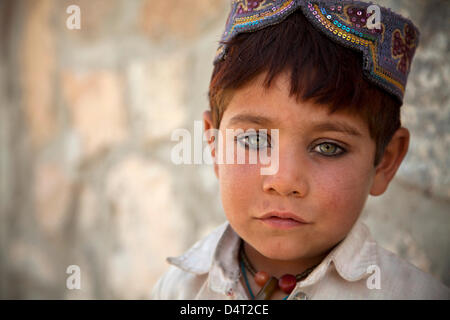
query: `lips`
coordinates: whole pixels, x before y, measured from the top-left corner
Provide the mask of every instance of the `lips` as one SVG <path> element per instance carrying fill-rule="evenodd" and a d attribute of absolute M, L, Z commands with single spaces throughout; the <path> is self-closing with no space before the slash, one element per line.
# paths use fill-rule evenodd
<path fill-rule="evenodd" d="M 297 215 L 291 212 L 279 212 L 274 211 L 267 213 L 258 219 L 266 224 L 272 227 L 284 229 L 287 229 L 304 225 L 309 224 Z"/>
<path fill-rule="evenodd" d="M 268 213 L 267 213 L 260 218 L 261 219 L 279 218 L 280 219 L 291 219 L 301 223 L 305 224 L 309 222 L 307 222 L 298 216 L 293 213 L 289 212 L 281 212 L 273 211 Z"/>

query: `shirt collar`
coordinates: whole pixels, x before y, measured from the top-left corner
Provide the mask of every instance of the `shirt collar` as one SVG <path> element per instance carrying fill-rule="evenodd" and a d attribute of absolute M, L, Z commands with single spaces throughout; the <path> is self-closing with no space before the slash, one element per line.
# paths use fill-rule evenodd
<path fill-rule="evenodd" d="M 187 251 L 182 255 L 178 257 L 169 257 L 166 259 L 168 263 L 176 266 L 185 271 L 201 275 L 209 272 L 217 254 L 217 249 L 225 247 L 223 245 L 219 245 L 219 242 L 225 242 L 230 236 L 228 229 L 232 229 L 227 221 L 214 230 L 207 236 L 196 243 Z"/>
<path fill-rule="evenodd" d="M 348 234 L 322 261 L 311 273 L 308 277 L 301 282 L 301 286 L 307 286 L 313 284 L 324 276 L 332 262 L 338 274 L 344 279 L 351 282 L 359 280 L 369 275 L 368 268 L 373 265 L 377 265 L 378 258 L 377 253 L 377 244 L 372 238 L 368 227 L 358 219 Z"/>
<path fill-rule="evenodd" d="M 239 281 L 240 273 L 237 256 L 241 240 L 240 238 L 231 227 L 227 221 L 214 230 L 206 237 L 198 242 L 184 254 L 178 257 L 171 257 L 167 258 L 167 262 L 189 272 L 199 275 L 209 273 L 209 286 L 211 290 L 219 293 L 231 295 L 231 291 Z"/>
<path fill-rule="evenodd" d="M 241 239 L 230 226 L 228 222 L 225 222 L 206 237 L 198 242 L 184 254 L 178 257 L 171 257 L 167 258 L 168 262 L 186 271 L 200 275 L 210 272 L 211 287 L 219 291 L 225 288 L 229 288 L 230 284 L 238 282 L 240 271 L 237 258 Z M 358 220 L 347 235 L 322 261 L 307 278 L 301 282 L 302 286 L 311 285 L 323 277 L 329 268 L 331 263 L 333 263 L 338 274 L 344 279 L 348 281 L 356 281 L 368 275 L 368 268 L 372 265 L 377 265 L 377 254 L 376 243 L 372 238 L 369 230 L 366 225 Z"/>

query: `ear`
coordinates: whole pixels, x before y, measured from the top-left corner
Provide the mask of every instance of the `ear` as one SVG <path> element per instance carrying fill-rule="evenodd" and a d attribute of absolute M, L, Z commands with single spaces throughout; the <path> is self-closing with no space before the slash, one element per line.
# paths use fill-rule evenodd
<path fill-rule="evenodd" d="M 210 129 L 214 129 L 211 112 L 209 111 L 204 111 L 203 114 L 203 119 L 205 134 L 209 145 L 211 150 L 211 156 L 214 161 L 214 171 L 217 178 L 219 178 L 218 165 L 216 161 L 215 152 L 215 137 Z"/>
<path fill-rule="evenodd" d="M 393 178 L 405 156 L 408 150 L 410 137 L 409 130 L 401 126 L 394 134 L 391 140 L 385 149 L 383 157 L 376 169 L 374 179 L 370 191 L 370 195 L 377 196 L 383 194 L 386 190 L 390 182 Z"/>

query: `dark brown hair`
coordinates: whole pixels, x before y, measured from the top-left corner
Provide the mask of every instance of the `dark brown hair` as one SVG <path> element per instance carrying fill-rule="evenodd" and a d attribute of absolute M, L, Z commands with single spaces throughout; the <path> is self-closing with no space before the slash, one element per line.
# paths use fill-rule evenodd
<path fill-rule="evenodd" d="M 219 128 L 223 114 L 234 92 L 263 72 L 268 72 L 263 85 L 268 89 L 273 79 L 282 72 L 288 72 L 290 76 L 290 96 L 294 95 L 297 101 L 312 101 L 328 108 L 330 113 L 340 110 L 359 116 L 367 123 L 371 137 L 376 143 L 374 166 L 378 165 L 386 147 L 396 130 L 401 126 L 400 115 L 401 102 L 393 96 L 367 80 L 363 76 L 362 54 L 340 45 L 329 39 L 308 22 L 302 12 L 297 10 L 280 23 L 254 32 L 240 34 L 226 42 L 228 47 L 225 59 L 215 64 L 209 88 L 209 99 L 214 128 Z"/>

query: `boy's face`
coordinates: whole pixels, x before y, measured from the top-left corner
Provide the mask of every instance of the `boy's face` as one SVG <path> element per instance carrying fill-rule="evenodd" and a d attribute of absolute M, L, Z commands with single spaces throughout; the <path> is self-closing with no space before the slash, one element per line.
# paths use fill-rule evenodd
<path fill-rule="evenodd" d="M 284 74 L 275 79 L 270 89 L 264 90 L 262 83 L 264 73 L 245 87 L 236 91 L 223 115 L 219 129 L 223 137 L 226 137 L 225 129 L 243 129 L 243 133 L 237 133 L 238 138 L 244 136 L 247 129 L 267 129 L 267 135 L 271 134 L 270 129 L 279 129 L 279 138 L 278 171 L 272 175 L 261 175 L 261 164 L 236 164 L 215 164 L 215 170 L 218 177 L 224 211 L 232 227 L 243 239 L 260 253 L 268 258 L 278 260 L 291 260 L 317 257 L 324 254 L 347 235 L 362 210 L 371 188 L 375 172 L 373 164 L 375 152 L 375 142 L 371 139 L 367 125 L 358 117 L 340 113 L 329 115 L 327 109 L 311 103 L 297 103 L 294 97 L 289 97 L 289 78 Z M 288 220 L 262 219 L 270 211 L 290 212 L 307 223 L 296 223 Z M 262 117 L 270 119 L 273 123 L 260 124 L 244 121 L 231 123 L 230 119 L 243 114 Z M 246 139 L 247 143 L 257 146 L 256 139 Z M 233 141 L 235 148 L 243 148 L 239 141 Z M 260 140 L 259 144 L 264 148 L 265 140 Z M 224 139 L 223 151 L 228 147 Z M 246 153 L 258 151 L 249 148 Z"/>

